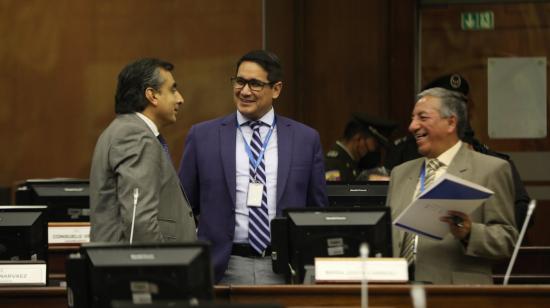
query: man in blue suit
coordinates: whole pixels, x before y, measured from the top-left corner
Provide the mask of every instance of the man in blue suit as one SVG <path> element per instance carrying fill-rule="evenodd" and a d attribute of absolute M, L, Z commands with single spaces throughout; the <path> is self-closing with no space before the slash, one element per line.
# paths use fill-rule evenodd
<path fill-rule="evenodd" d="M 198 216 L 198 237 L 211 243 L 216 282 L 224 284 L 284 284 L 284 278 L 271 270 L 270 221 L 276 216 L 280 216 L 286 207 L 325 206 L 328 202 L 325 188 L 323 155 L 319 135 L 314 129 L 292 120 L 275 114 L 272 102 L 279 97 L 283 86 L 281 65 L 276 55 L 266 51 L 252 51 L 243 56 L 237 63 L 236 76 L 232 78 L 233 98 L 237 111 L 227 116 L 194 125 L 188 134 L 179 171 L 179 176 L 195 212 Z"/>

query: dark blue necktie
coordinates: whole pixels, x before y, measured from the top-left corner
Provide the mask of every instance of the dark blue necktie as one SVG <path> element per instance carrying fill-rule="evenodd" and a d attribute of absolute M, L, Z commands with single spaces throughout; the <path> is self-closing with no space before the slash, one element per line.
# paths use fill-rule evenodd
<path fill-rule="evenodd" d="M 157 138 L 161 144 L 165 153 L 170 157 L 170 156 L 167 143 L 166 142 L 166 141 L 163 136 L 159 134 L 157 137 Z"/>
<path fill-rule="evenodd" d="M 249 207 L 249 243 L 258 253 L 262 254 L 270 243 L 270 236 L 269 217 L 267 203 L 267 191 L 265 167 L 265 153 L 261 161 L 256 170 L 254 170 L 254 163 L 250 160 L 249 170 L 250 182 L 259 182 L 263 184 L 262 201 L 260 207 Z M 255 160 L 257 160 L 262 150 L 263 143 L 260 134 L 260 126 L 265 125 L 270 126 L 259 121 L 248 122 L 248 124 L 253 131 L 252 140 L 251 138 L 250 146 L 252 154 Z"/>

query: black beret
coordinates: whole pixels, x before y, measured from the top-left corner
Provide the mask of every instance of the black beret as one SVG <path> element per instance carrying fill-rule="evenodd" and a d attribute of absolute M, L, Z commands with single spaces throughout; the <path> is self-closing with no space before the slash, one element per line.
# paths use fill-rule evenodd
<path fill-rule="evenodd" d="M 396 122 L 378 117 L 373 117 L 366 114 L 360 113 L 353 113 L 352 119 L 364 125 L 367 128 L 369 133 L 375 137 L 384 144 L 388 144 L 388 139 L 384 135 L 390 134 L 397 126 Z"/>
<path fill-rule="evenodd" d="M 468 97 L 469 89 L 469 85 L 467 81 L 464 77 L 459 74 L 454 73 L 442 76 L 441 76 L 432 81 L 422 88 L 422 90 L 425 90 L 438 87 L 453 91 L 459 92 Z"/>

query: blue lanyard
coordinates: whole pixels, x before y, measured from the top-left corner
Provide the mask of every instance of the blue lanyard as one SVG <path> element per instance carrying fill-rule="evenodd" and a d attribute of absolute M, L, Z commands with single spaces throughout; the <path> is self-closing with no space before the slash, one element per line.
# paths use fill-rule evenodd
<path fill-rule="evenodd" d="M 245 146 L 245 150 L 249 158 L 250 162 L 252 162 L 254 175 L 256 175 L 257 171 L 257 169 L 262 160 L 266 150 L 269 141 L 275 126 L 276 122 L 276 117 L 274 117 L 272 124 L 267 135 L 263 142 L 261 151 L 258 156 L 257 160 L 255 160 L 251 149 L 248 142 L 246 140 L 242 131 L 241 126 L 237 124 L 239 130 Z"/>

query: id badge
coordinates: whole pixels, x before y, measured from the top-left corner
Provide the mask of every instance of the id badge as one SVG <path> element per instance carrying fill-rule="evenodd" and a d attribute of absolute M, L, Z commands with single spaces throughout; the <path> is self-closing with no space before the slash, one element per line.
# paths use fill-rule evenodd
<path fill-rule="evenodd" d="M 247 202 L 247 206 L 252 207 L 260 207 L 261 205 L 263 193 L 263 184 L 261 183 L 249 183 L 248 190 Z"/>

